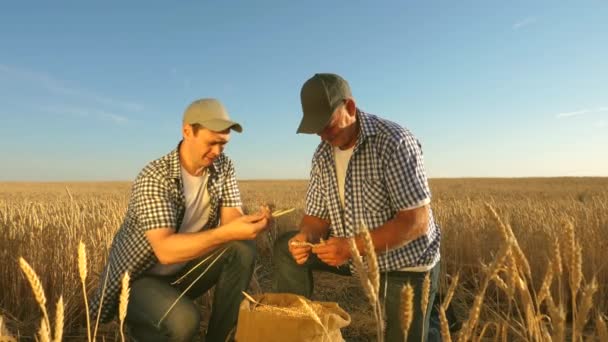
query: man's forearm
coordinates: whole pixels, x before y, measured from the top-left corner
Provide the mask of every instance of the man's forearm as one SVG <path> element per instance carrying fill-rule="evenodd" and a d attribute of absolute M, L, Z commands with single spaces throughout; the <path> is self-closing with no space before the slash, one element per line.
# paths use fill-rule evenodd
<path fill-rule="evenodd" d="M 429 217 L 428 210 L 428 206 L 418 208 L 397 213 L 394 219 L 388 221 L 383 225 L 370 232 L 376 253 L 383 253 L 387 251 L 401 246 L 408 242 L 416 239 L 425 234 L 428 228 Z M 362 238 L 357 238 L 356 242 L 359 250 L 363 255 L 365 250 L 364 246 L 365 244 Z"/>
<path fill-rule="evenodd" d="M 191 233 L 172 234 L 165 237 L 162 244 L 158 245 L 155 253 L 161 264 L 173 264 L 192 260 L 205 254 L 217 248 L 226 242 L 231 241 L 230 230 L 219 228 L 199 232 Z"/>

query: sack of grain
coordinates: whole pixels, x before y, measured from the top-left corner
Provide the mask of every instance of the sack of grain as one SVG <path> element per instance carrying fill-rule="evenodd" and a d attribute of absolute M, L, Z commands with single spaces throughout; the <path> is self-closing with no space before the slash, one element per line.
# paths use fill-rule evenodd
<path fill-rule="evenodd" d="M 350 324 L 350 316 L 334 302 L 324 302 L 310 301 L 304 297 L 292 294 L 268 293 L 266 294 L 254 295 L 244 299 L 240 306 L 235 338 L 237 342 L 308 341 L 330 342 L 343 341 L 340 329 Z"/>

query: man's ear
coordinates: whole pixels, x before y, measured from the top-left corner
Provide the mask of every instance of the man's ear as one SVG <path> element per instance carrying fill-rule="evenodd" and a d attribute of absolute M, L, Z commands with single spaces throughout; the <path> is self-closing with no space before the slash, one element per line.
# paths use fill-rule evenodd
<path fill-rule="evenodd" d="M 346 109 L 350 116 L 354 116 L 356 113 L 356 104 L 354 99 L 350 98 L 351 99 L 346 99 L 346 104 L 345 102 Z"/>
<path fill-rule="evenodd" d="M 182 129 L 182 134 L 184 138 L 189 138 L 193 136 L 193 132 L 192 127 L 190 124 L 183 124 Z"/>

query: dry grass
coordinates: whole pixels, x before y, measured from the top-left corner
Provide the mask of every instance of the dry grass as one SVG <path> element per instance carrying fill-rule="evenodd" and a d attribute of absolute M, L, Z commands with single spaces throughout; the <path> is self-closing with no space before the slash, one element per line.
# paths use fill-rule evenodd
<path fill-rule="evenodd" d="M 538 326 L 534 333 L 545 338 L 548 333 L 555 340 L 560 340 L 606 334 L 604 319 L 608 308 L 608 268 L 605 253 L 608 247 L 608 178 L 558 178 L 554 179 L 473 179 L 431 180 L 434 215 L 443 228 L 441 292 L 445 295 L 449 276 L 460 272 L 459 283 L 449 307 L 462 322 L 476 320 L 474 330 L 467 325 L 462 331 L 472 330 L 470 335 L 479 337 L 484 329 L 485 338 L 532 339 L 518 324 Z M 86 340 L 86 319 L 76 251 L 81 240 L 87 245 L 88 275 L 85 282 L 87 291 L 96 288 L 111 240 L 122 219 L 129 196 L 130 183 L 1 183 L 0 191 L 0 257 L 6 262 L 0 263 L 0 312 L 9 330 L 18 336 L 34 336 L 42 326 L 39 306 L 27 280 L 21 273 L 18 261 L 20 255 L 38 272 L 40 284 L 49 299 L 49 306 L 54 306 L 61 294 L 65 293 L 64 336 L 76 336 Z M 276 209 L 295 208 L 294 212 L 276 219 L 276 225 L 268 235 L 259 238 L 260 264 L 255 276 L 261 290 L 266 292 L 270 287 L 271 246 L 278 233 L 295 228 L 303 212 L 306 181 L 241 181 L 242 198 L 252 212 L 269 201 Z M 338 301 L 352 316 L 352 324 L 342 332 L 347 340 L 371 340 L 376 332 L 369 306 L 357 279 L 344 279 L 335 275 L 316 274 L 316 299 Z M 100 326 L 100 333 L 108 340 L 119 340 L 119 325 Z M 507 229 L 500 227 L 484 206 L 490 203 Z M 501 255 L 509 231 L 510 246 L 499 266 L 492 263 Z M 208 317 L 209 301 L 206 296 L 201 302 L 203 317 Z M 587 312 L 586 298 L 592 298 L 593 307 Z M 499 277 L 511 293 L 502 292 Z M 552 281 L 547 280 L 548 267 L 553 269 Z M 541 314 L 546 314 L 547 318 L 534 321 Z"/>

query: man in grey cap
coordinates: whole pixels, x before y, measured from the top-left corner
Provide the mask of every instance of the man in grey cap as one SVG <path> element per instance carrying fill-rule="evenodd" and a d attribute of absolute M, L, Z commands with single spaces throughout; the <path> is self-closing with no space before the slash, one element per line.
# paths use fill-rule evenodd
<path fill-rule="evenodd" d="M 381 274 L 380 284 L 387 284 L 380 286 L 380 300 L 385 303 L 386 322 L 385 341 L 403 341 L 404 337 L 400 322 L 400 292 L 405 284 L 412 284 L 415 294 L 413 320 L 408 335 L 409 341 L 424 341 L 429 330 L 429 319 L 438 285 L 440 250 L 440 230 L 434 219 L 430 205 L 431 195 L 423 163 L 423 157 L 420 144 L 410 131 L 395 123 L 364 112 L 357 108 L 348 83 L 337 74 L 316 74 L 302 85 L 301 98 L 303 114 L 297 133 L 316 134 L 322 139 L 312 158 L 312 169 L 306 197 L 305 214 L 297 231 L 285 233 L 277 240 L 274 253 L 275 271 L 274 290 L 278 292 L 290 292 L 310 297 L 313 290 L 312 270 L 323 270 L 345 275 L 352 275 L 351 253 L 348 240 L 354 238 L 360 254 L 365 256 L 364 242 L 355 234 L 366 226 L 370 231 Z M 429 303 L 424 312 L 421 306 L 422 286 L 427 274 L 430 280 Z M 313 248 L 301 242 L 317 244 Z"/>
<path fill-rule="evenodd" d="M 215 285 L 213 306 L 206 336 L 206 341 L 225 341 L 237 320 L 239 304 L 252 276 L 255 257 L 254 237 L 267 228 L 270 215 L 265 209 L 254 215 L 244 215 L 233 164 L 223 151 L 230 138 L 231 130 L 242 132 L 241 126 L 230 119 L 223 105 L 217 99 L 203 99 L 192 102 L 183 115 L 182 139 L 175 150 L 147 165 L 136 178 L 123 224 L 117 232 L 111 246 L 107 264 L 101 276 L 100 287 L 91 303 L 90 314 L 94 321 L 100 311 L 101 321 L 109 321 L 116 313 L 122 278 L 127 271 L 131 276 L 131 285 L 126 320 L 131 336 L 140 341 L 191 341 L 198 331 L 200 326 L 200 313 L 193 300 Z"/>

